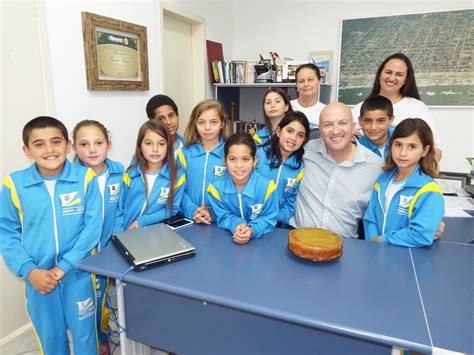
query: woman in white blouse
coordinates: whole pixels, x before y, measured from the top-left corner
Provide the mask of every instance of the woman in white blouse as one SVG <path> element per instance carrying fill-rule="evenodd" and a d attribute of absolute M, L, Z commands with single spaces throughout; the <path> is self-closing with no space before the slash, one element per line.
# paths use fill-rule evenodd
<path fill-rule="evenodd" d="M 378 68 L 372 91 L 369 96 L 381 95 L 388 98 L 393 104 L 394 117 L 393 126 L 395 126 L 406 118 L 420 118 L 427 122 L 433 133 L 435 144 L 435 157 L 438 163 L 442 155 L 438 130 L 432 114 L 426 105 L 420 100 L 420 96 L 416 84 L 413 66 L 408 57 L 402 53 L 394 53 L 386 58 Z M 353 107 L 353 118 L 357 123 L 362 102 Z"/>

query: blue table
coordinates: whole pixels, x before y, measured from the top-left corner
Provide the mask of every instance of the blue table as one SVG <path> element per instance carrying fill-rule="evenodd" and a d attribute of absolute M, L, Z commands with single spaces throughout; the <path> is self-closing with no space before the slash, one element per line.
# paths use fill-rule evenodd
<path fill-rule="evenodd" d="M 176 353 L 241 353 L 245 352 L 274 353 L 389 353 L 392 345 L 423 352 L 431 352 L 435 347 L 470 353 L 474 352 L 473 339 L 473 272 L 474 248 L 451 233 L 473 234 L 474 219 L 470 219 L 459 229 L 455 219 L 447 222 L 445 237 L 430 248 L 413 249 L 344 238 L 344 251 L 342 257 L 330 263 L 312 263 L 295 257 L 287 249 L 287 230 L 277 230 L 244 246 L 234 244 L 229 233 L 212 226 L 193 225 L 178 231 L 182 236 L 196 246 L 197 253 L 195 257 L 143 272 L 131 272 L 125 276 L 126 285 L 121 295 L 129 339 Z M 116 278 L 129 266 L 116 249 L 112 246 L 80 263 L 80 269 Z"/>

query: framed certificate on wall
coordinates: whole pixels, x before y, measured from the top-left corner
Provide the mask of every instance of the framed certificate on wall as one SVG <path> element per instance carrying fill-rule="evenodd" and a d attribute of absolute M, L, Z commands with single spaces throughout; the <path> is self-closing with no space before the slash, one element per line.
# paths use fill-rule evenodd
<path fill-rule="evenodd" d="M 85 61 L 87 80 L 87 89 L 94 90 L 109 91 L 113 90 L 122 91 L 144 91 L 149 90 L 148 63 L 147 54 L 147 34 L 146 27 L 82 11 L 82 17 Z"/>

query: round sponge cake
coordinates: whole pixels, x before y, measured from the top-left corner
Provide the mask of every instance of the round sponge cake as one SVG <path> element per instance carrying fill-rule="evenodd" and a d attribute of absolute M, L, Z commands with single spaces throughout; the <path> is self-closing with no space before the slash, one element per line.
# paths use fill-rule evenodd
<path fill-rule="evenodd" d="M 304 227 L 291 230 L 288 237 L 288 248 L 296 256 L 309 260 L 321 262 L 322 261 L 330 261 L 342 255 L 343 244 L 342 239 L 339 235 L 328 230 L 316 228 Z"/>

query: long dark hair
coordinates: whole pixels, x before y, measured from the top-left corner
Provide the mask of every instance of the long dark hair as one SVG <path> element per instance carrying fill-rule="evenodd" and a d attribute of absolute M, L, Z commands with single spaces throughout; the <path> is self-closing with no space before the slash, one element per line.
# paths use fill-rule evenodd
<path fill-rule="evenodd" d="M 276 87 L 272 87 L 266 91 L 263 97 L 262 105 L 263 109 L 263 113 L 265 121 L 265 125 L 271 137 L 273 128 L 271 123 L 270 120 L 265 112 L 265 103 L 267 95 L 273 92 L 274 93 L 278 94 L 282 99 L 284 101 L 285 105 L 288 105 L 288 110 L 285 112 L 293 112 L 293 110 L 290 102 L 290 98 L 287 92 L 280 88 Z"/>
<path fill-rule="evenodd" d="M 296 151 L 291 154 L 296 156 L 296 158 L 298 165 L 295 169 L 300 169 L 302 161 L 304 152 L 304 145 L 309 141 L 310 131 L 309 122 L 305 114 L 298 111 L 293 112 L 288 112 L 280 122 L 278 126 L 281 130 L 286 126 L 295 121 L 301 123 L 305 129 L 305 138 L 301 147 Z M 264 147 L 266 154 L 267 158 L 270 159 L 270 168 L 278 168 L 282 163 L 282 159 L 279 138 L 276 134 L 273 134 L 270 140 L 266 143 Z"/>
<path fill-rule="evenodd" d="M 168 207 L 170 212 L 172 211 L 177 173 L 177 167 L 174 155 L 173 144 L 169 133 L 165 125 L 161 121 L 153 120 L 149 120 L 142 125 L 139 130 L 136 143 L 135 154 L 136 159 L 127 170 L 135 167 L 139 165 L 142 173 L 142 178 L 144 182 L 146 191 L 146 205 L 145 210 L 148 208 L 148 202 L 149 188 L 145 174 L 145 172 L 148 168 L 148 163 L 143 154 L 141 146 L 147 131 L 152 131 L 154 132 L 166 140 L 167 144 L 167 155 L 163 163 L 168 165 L 170 184 L 168 199 Z"/>
<path fill-rule="evenodd" d="M 375 77 L 372 91 L 369 96 L 370 97 L 375 96 L 380 94 L 380 76 L 385 66 L 390 60 L 395 59 L 402 60 L 406 64 L 407 68 L 407 74 L 405 84 L 401 87 L 400 92 L 401 97 L 412 97 L 416 99 L 420 100 L 420 95 L 416 83 L 413 65 L 410 60 L 405 54 L 401 53 L 394 53 L 386 58 L 381 64 L 378 69 Z"/>
<path fill-rule="evenodd" d="M 425 156 L 421 158 L 419 162 L 422 172 L 434 178 L 438 175 L 438 164 L 435 158 L 434 141 L 432 132 L 428 124 L 423 120 L 419 118 L 407 118 L 397 125 L 390 140 L 390 149 L 391 148 L 395 139 L 408 137 L 415 134 L 419 137 L 423 147 L 430 146 L 429 150 Z M 397 167 L 393 159 L 391 149 L 390 152 L 386 163 L 383 168 L 384 171 L 389 171 Z"/>

